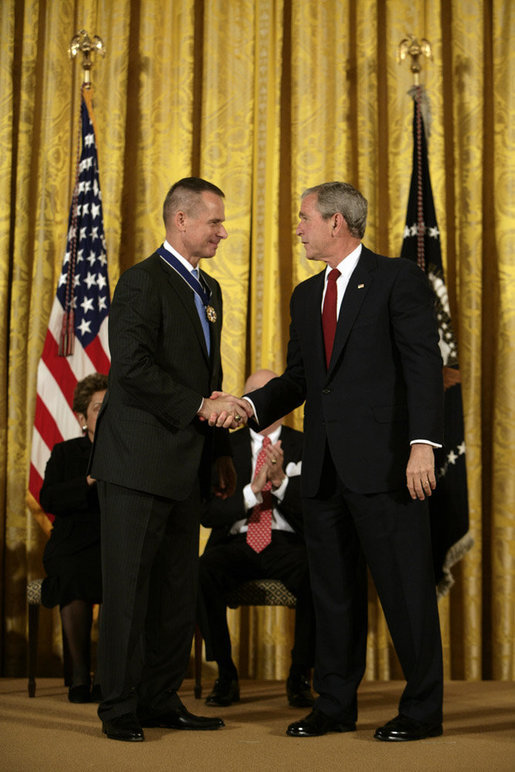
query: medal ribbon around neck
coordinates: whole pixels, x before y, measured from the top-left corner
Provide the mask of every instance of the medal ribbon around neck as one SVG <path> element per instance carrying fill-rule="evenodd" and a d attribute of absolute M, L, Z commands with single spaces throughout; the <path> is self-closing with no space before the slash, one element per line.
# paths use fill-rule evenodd
<path fill-rule="evenodd" d="M 217 317 L 215 309 L 209 303 L 211 292 L 208 293 L 203 286 L 177 258 L 174 254 L 165 249 L 163 245 L 156 250 L 170 267 L 174 269 L 198 296 L 202 302 L 205 308 L 207 320 L 211 323 L 216 322 Z"/>

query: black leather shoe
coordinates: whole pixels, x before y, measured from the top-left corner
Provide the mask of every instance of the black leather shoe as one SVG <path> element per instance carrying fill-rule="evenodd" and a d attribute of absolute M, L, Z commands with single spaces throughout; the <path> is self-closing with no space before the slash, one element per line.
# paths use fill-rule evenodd
<path fill-rule="evenodd" d="M 402 715 L 398 716 L 376 730 L 374 734 L 374 738 L 384 741 L 413 741 L 443 735 L 442 723 L 432 724 L 423 723 Z"/>
<path fill-rule="evenodd" d="M 307 678 L 301 675 L 302 676 L 290 676 L 286 683 L 287 696 L 289 705 L 293 707 L 312 707 L 314 704 L 314 698 L 311 692 L 310 684 Z"/>
<path fill-rule="evenodd" d="M 103 732 L 109 739 L 132 742 L 140 742 L 144 740 L 144 735 L 140 723 L 137 718 L 133 713 L 129 713 L 103 722 Z"/>
<path fill-rule="evenodd" d="M 143 727 L 158 727 L 188 730 L 215 730 L 225 725 L 222 719 L 218 718 L 196 716 L 192 714 L 182 705 L 176 709 L 171 710 L 163 714 L 153 717 L 144 718 L 140 721 Z"/>
<path fill-rule="evenodd" d="M 239 702 L 240 700 L 239 684 L 237 679 L 227 680 L 229 679 L 218 678 L 215 682 L 212 692 L 208 696 L 205 701 L 205 704 L 209 706 L 221 706 L 225 707 L 229 706 L 234 702 Z"/>
<path fill-rule="evenodd" d="M 74 686 L 69 687 L 68 696 L 68 700 L 72 703 L 88 703 L 91 701 L 89 685 L 87 684 L 80 685 Z"/>
<path fill-rule="evenodd" d="M 346 732 L 355 731 L 356 726 L 354 722 L 348 722 L 338 721 L 317 710 L 313 710 L 310 714 L 303 719 L 289 725 L 286 734 L 295 737 L 309 737 L 320 736 L 330 732 Z"/>

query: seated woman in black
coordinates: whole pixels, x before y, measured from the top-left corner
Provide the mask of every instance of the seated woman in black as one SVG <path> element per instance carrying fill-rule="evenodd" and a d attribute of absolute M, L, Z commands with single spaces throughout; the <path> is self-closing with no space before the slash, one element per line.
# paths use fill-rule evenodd
<path fill-rule="evenodd" d="M 107 376 L 96 373 L 87 376 L 77 384 L 74 394 L 73 407 L 85 436 L 56 444 L 47 463 L 43 485 L 40 494 L 40 503 L 45 511 L 54 515 L 53 528 L 43 556 L 43 563 L 47 575 L 42 584 L 42 603 L 49 608 L 59 604 L 64 637 L 67 641 L 73 668 L 72 684 L 68 696 L 70 702 L 79 703 L 100 699 L 98 684 L 90 694 L 90 642 L 92 622 L 92 605 L 102 601 L 100 538 L 100 511 L 95 479 L 87 475 L 88 462 L 98 414 L 107 386 Z"/>

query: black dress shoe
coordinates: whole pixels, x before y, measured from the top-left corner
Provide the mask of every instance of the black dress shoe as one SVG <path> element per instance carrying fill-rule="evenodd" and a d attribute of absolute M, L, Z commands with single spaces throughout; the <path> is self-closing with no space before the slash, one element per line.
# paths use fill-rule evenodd
<path fill-rule="evenodd" d="M 225 707 L 229 706 L 234 702 L 239 702 L 240 700 L 239 684 L 237 679 L 228 680 L 228 679 L 218 678 L 215 682 L 213 689 L 206 699 L 205 704 L 209 706 L 221 706 Z"/>
<path fill-rule="evenodd" d="M 309 681 L 305 676 L 290 676 L 287 681 L 286 686 L 288 702 L 291 707 L 312 707 L 314 704 L 314 698 L 311 692 Z"/>
<path fill-rule="evenodd" d="M 69 687 L 68 696 L 68 700 L 72 703 L 89 703 L 91 700 L 90 693 L 89 684 L 82 684 L 78 685 Z"/>
<path fill-rule="evenodd" d="M 290 724 L 286 732 L 287 735 L 295 737 L 309 737 L 320 736 L 330 732 L 346 732 L 355 731 L 355 722 L 338 721 L 315 709 L 307 716 L 301 720 Z"/>
<path fill-rule="evenodd" d="M 225 725 L 221 718 L 194 716 L 182 705 L 179 707 L 157 716 L 146 717 L 141 719 L 142 726 L 147 727 L 158 727 L 189 730 L 215 730 Z"/>
<path fill-rule="evenodd" d="M 374 738 L 384 741 L 413 741 L 442 735 L 443 729 L 441 723 L 431 724 L 423 723 L 402 715 L 398 716 L 376 730 L 374 734 Z"/>
<path fill-rule="evenodd" d="M 144 740 L 144 735 L 140 723 L 137 718 L 133 713 L 128 713 L 103 722 L 103 732 L 109 739 L 132 742 L 140 742 Z"/>

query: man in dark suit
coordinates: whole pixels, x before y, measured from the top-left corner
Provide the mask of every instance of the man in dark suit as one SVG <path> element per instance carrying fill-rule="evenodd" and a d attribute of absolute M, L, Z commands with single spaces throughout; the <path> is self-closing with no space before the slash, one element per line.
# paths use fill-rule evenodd
<path fill-rule="evenodd" d="M 297 233 L 309 259 L 327 263 L 325 271 L 299 284 L 292 294 L 290 338 L 285 373 L 250 395 L 260 426 L 265 426 L 305 402 L 302 486 L 305 531 L 317 625 L 314 687 L 320 695 L 311 714 L 288 727 L 287 734 L 298 737 L 354 730 L 357 716 L 357 689 L 365 669 L 367 625 L 367 594 L 366 563 L 370 568 L 407 683 L 400 700 L 399 715 L 375 732 L 376 739 L 390 741 L 416 740 L 442 733 L 442 651 L 432 563 L 427 498 L 436 485 L 433 448 L 442 442 L 442 371 L 431 291 L 423 271 L 409 261 L 376 255 L 361 244 L 366 222 L 367 201 L 349 184 L 334 182 L 311 188 L 303 194 Z"/>
<path fill-rule="evenodd" d="M 200 259 L 214 257 L 220 240 L 225 238 L 223 192 L 214 185 L 198 178 L 186 178 L 173 185 L 162 207 L 167 240 L 153 255 L 124 272 L 117 284 L 109 317 L 109 340 L 111 355 L 109 386 L 97 424 L 90 473 L 98 482 L 102 532 L 103 610 L 99 650 L 103 702 L 98 706 L 104 733 L 113 740 L 143 741 L 143 726 L 157 726 L 181 729 L 215 729 L 224 724 L 220 719 L 196 717 L 186 710 L 177 694 L 187 666 L 195 618 L 198 571 L 198 539 L 201 498 L 211 477 L 212 460 L 218 465 L 219 495 L 230 495 L 234 489 L 235 477 L 226 432 L 208 426 L 205 396 L 221 386 L 220 338 L 222 323 L 222 299 L 219 284 L 204 272 L 192 277 Z M 243 402 L 224 395 L 228 427 L 247 417 Z"/>
<path fill-rule="evenodd" d="M 303 437 L 301 432 L 282 426 L 282 420 L 278 420 L 258 433 L 245 428 L 231 435 L 232 452 L 237 474 L 237 486 L 234 495 L 225 499 L 212 497 L 202 520 L 203 525 L 213 529 L 200 562 L 200 619 L 208 660 L 216 660 L 218 668 L 218 678 L 205 704 L 212 706 L 227 706 L 239 700 L 238 673 L 231 654 L 231 643 L 226 614 L 226 594 L 248 580 L 266 578 L 280 579 L 296 597 L 295 637 L 290 671 L 286 686 L 289 704 L 295 707 L 310 707 L 314 702 L 309 683 L 310 671 L 314 663 L 314 620 L 306 552 L 303 535 L 300 482 Z M 267 508 L 266 495 L 270 496 L 271 515 L 263 528 L 269 539 L 261 540 L 257 547 L 252 541 L 252 518 L 261 517 L 261 511 Z M 266 384 L 276 374 L 269 370 L 259 370 L 247 378 L 245 393 L 250 392 Z M 260 465 L 260 454 L 265 460 Z"/>

